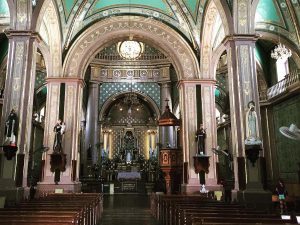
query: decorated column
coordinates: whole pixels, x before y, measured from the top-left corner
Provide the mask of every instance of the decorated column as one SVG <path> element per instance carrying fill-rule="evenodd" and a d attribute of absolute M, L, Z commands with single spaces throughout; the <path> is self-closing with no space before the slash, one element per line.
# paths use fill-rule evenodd
<path fill-rule="evenodd" d="M 99 93 L 99 83 L 94 81 L 90 81 L 89 86 L 89 94 L 87 107 L 86 124 L 85 146 L 85 154 L 83 154 L 85 157 L 84 162 L 87 162 L 87 157 L 88 159 L 91 155 L 92 163 L 96 164 L 98 160 L 98 151 L 97 146 L 99 143 L 99 137 L 100 137 L 98 125 L 98 117 L 99 111 L 98 113 Z"/>
<path fill-rule="evenodd" d="M 261 172 L 259 156 L 263 156 L 261 137 L 261 121 L 258 90 L 257 85 L 257 78 L 255 60 L 255 43 L 258 38 L 254 35 L 235 35 L 227 38 L 226 42 L 228 57 L 228 68 L 229 84 L 231 116 L 232 143 L 234 162 L 235 188 L 239 190 L 244 190 L 245 188 L 249 191 L 255 190 L 255 192 L 263 192 L 261 180 Z M 254 121 L 249 117 L 255 114 Z M 253 196 L 250 196 L 248 200 L 253 200 Z M 255 150 L 248 151 L 252 146 Z M 241 196 L 245 201 L 246 195 Z M 259 194 L 255 196 L 257 197 L 262 199 Z"/>
<path fill-rule="evenodd" d="M 57 122 L 59 118 L 60 98 L 60 90 L 63 79 L 55 77 L 47 77 L 47 84 L 46 113 L 45 118 L 44 141 L 44 146 L 49 148 L 48 152 L 43 153 L 42 162 L 42 168 L 43 172 L 42 180 L 39 186 L 42 185 L 53 184 L 54 181 L 53 174 L 50 169 L 51 168 L 50 163 L 50 156 L 53 152 L 54 138 L 54 127 Z"/>
<path fill-rule="evenodd" d="M 182 125 L 181 123 L 182 137 L 183 135 L 182 142 L 183 151 L 184 173 L 184 181 L 187 182 L 183 184 L 182 191 L 185 192 L 192 192 L 199 191 L 200 188 L 199 177 L 194 171 L 193 158 L 196 154 L 196 148 L 197 148 L 195 140 L 195 135 L 197 128 L 197 113 L 196 90 L 196 82 L 190 81 L 182 81 L 179 83 L 180 101 L 180 106 Z"/>
<path fill-rule="evenodd" d="M 216 141 L 217 135 L 216 117 L 215 94 L 215 87 L 216 81 L 207 79 L 200 81 L 201 87 L 201 92 L 202 114 L 202 118 L 203 128 L 206 129 L 205 146 L 205 153 L 209 158 L 209 162 L 210 166 L 209 168 L 209 172 L 206 177 L 206 186 L 210 186 L 210 191 L 216 188 L 212 187 L 217 185 L 216 162 L 216 155 L 212 153 L 212 148 L 216 148 L 217 139 Z"/>
<path fill-rule="evenodd" d="M 62 183 L 71 184 L 71 188 L 75 191 L 79 191 L 80 185 L 78 181 L 80 174 L 76 173 L 79 162 L 79 142 L 80 122 L 82 115 L 82 94 L 84 82 L 78 78 L 67 78 L 65 84 L 65 92 L 64 115 L 64 121 L 66 125 L 66 131 L 65 131 L 63 147 L 64 152 L 67 156 L 67 162 L 66 171 L 62 175 Z"/>
<path fill-rule="evenodd" d="M 10 161 L 6 154 L 1 155 L 1 168 L 3 168 L 0 179 L 0 192 L 3 190 L 10 193 L 8 201 L 18 200 L 23 195 L 23 187 L 27 187 L 27 176 L 32 124 L 32 118 L 33 100 L 35 76 L 35 59 L 37 35 L 34 32 L 25 30 L 10 30 L 6 33 L 9 39 L 9 46 L 7 71 L 3 106 L 0 131 L 1 135 L 0 139 L 1 145 L 15 146 L 14 148 L 10 148 L 7 153 L 13 156 Z M 13 134 L 14 138 L 10 140 L 7 139 L 7 133 L 4 133 L 5 127 L 8 117 L 13 112 L 15 113 L 16 119 L 13 126 L 17 131 Z M 19 23 L 20 29 L 26 29 L 26 20 L 23 25 Z M 13 155 L 17 152 L 16 157 Z"/>

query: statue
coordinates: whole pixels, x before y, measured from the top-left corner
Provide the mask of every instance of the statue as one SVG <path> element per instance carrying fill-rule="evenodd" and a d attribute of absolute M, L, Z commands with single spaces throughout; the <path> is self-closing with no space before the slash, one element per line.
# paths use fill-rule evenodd
<path fill-rule="evenodd" d="M 199 154 L 203 155 L 205 152 L 205 144 L 206 132 L 204 128 L 203 129 L 203 124 L 200 124 L 200 126 L 199 131 L 198 129 L 196 133 L 197 149 L 197 154 Z"/>
<path fill-rule="evenodd" d="M 248 145 L 257 145 L 261 144 L 261 142 L 258 135 L 258 120 L 257 115 L 255 111 L 255 105 L 253 101 L 250 101 L 248 104 L 248 110 L 246 114 L 246 137 L 245 144 Z"/>
<path fill-rule="evenodd" d="M 54 128 L 55 135 L 53 147 L 53 152 L 56 153 L 62 153 L 62 138 L 65 131 L 65 123 L 63 123 L 61 119 L 59 119 L 56 124 Z"/>
<path fill-rule="evenodd" d="M 18 129 L 18 118 L 16 114 L 14 109 L 12 109 L 6 121 L 5 126 L 5 133 L 6 137 L 5 138 L 4 145 L 16 146 L 16 140 Z"/>

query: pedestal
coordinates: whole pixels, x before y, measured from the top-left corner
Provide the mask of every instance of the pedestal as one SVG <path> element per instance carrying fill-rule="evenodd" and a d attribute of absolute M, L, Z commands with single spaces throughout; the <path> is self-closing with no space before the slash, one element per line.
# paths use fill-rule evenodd
<path fill-rule="evenodd" d="M 18 149 L 17 146 L 5 145 L 7 146 L 2 146 L 4 154 L 4 156 L 5 156 L 7 160 L 12 160 L 12 158 L 16 156 L 16 153 Z"/>
<path fill-rule="evenodd" d="M 209 165 L 210 167 L 209 161 L 209 157 L 211 156 L 204 155 L 200 154 L 202 155 L 197 155 L 193 157 L 194 161 L 194 165 L 195 173 L 198 174 L 199 174 L 200 187 L 200 191 L 201 193 L 205 193 L 209 192 L 205 189 L 205 173 L 209 174 Z"/>

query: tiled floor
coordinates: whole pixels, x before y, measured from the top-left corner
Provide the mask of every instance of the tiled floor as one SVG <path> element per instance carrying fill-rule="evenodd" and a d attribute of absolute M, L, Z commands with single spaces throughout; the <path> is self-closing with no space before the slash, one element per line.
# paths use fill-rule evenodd
<path fill-rule="evenodd" d="M 149 196 L 134 194 L 118 194 L 114 195 L 104 195 L 104 211 L 103 218 L 100 225 L 159 225 L 150 213 L 150 207 Z"/>

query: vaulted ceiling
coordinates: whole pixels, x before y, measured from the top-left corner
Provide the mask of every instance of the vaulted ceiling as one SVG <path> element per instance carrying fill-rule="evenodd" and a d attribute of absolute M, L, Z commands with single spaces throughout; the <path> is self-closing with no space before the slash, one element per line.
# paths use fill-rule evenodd
<path fill-rule="evenodd" d="M 260 0 L 257 8 L 255 20 L 256 22 L 256 30 L 275 34 L 276 35 L 280 34 L 281 38 L 286 38 L 292 44 L 300 48 L 300 0 Z"/>
<path fill-rule="evenodd" d="M 200 39 L 200 30 L 202 19 L 202 17 L 207 0 L 153 0 L 149 1 L 141 0 L 55 0 L 59 10 L 63 34 L 63 38 L 65 46 L 68 45 L 71 40 L 91 24 L 101 19 L 118 15 L 126 15 L 131 14 L 154 18 L 164 22 L 181 32 L 186 38 L 193 42 L 193 39 Z"/>

